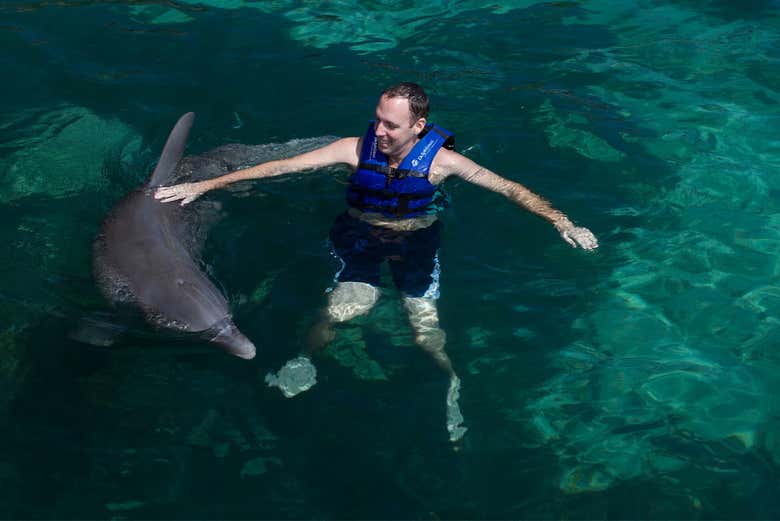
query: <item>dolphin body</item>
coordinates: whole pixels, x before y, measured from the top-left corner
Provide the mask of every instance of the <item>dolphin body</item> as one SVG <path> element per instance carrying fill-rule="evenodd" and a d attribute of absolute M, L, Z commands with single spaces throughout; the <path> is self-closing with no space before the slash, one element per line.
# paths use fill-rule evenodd
<path fill-rule="evenodd" d="M 256 347 L 233 323 L 226 298 L 200 268 L 198 262 L 193 258 L 194 248 L 190 218 L 192 211 L 177 204 L 161 203 L 154 198 L 154 188 L 170 183 L 175 177 L 194 118 L 194 113 L 188 113 L 181 117 L 171 132 L 155 169 L 147 183 L 125 197 L 109 213 L 93 246 L 93 265 L 95 277 L 104 296 L 114 305 L 140 308 L 148 322 L 157 328 L 198 334 L 205 340 L 217 344 L 230 354 L 246 359 L 254 358 Z"/>

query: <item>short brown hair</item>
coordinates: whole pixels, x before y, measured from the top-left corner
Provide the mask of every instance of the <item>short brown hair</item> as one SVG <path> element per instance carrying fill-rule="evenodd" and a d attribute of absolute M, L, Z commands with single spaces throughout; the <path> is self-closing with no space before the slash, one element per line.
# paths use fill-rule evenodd
<path fill-rule="evenodd" d="M 409 99 L 410 114 L 412 118 L 412 124 L 421 118 L 427 118 L 429 111 L 429 99 L 427 95 L 420 85 L 410 82 L 402 82 L 389 87 L 382 92 L 382 96 L 390 98 L 400 97 Z"/>

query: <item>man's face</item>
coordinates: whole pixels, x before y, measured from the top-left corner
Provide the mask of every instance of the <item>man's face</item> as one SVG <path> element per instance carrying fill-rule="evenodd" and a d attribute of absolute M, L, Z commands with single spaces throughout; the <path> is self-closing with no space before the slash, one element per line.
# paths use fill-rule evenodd
<path fill-rule="evenodd" d="M 417 141 L 417 135 L 423 130 L 426 120 L 421 118 L 413 122 L 411 118 L 408 99 L 401 97 L 389 98 L 382 95 L 376 108 L 375 115 L 375 134 L 377 138 L 378 149 L 392 159 L 401 159 L 406 156 Z"/>

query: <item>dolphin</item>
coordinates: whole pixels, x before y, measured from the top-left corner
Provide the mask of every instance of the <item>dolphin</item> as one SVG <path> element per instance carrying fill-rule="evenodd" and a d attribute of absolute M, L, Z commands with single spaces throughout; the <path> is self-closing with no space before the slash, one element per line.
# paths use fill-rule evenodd
<path fill-rule="evenodd" d="M 147 322 L 158 329 L 197 334 L 205 340 L 218 345 L 230 354 L 246 359 L 252 359 L 256 353 L 255 345 L 234 325 L 226 298 L 202 270 L 194 257 L 194 246 L 191 240 L 191 209 L 157 201 L 153 194 L 155 188 L 171 182 L 181 159 L 194 118 L 194 113 L 187 113 L 179 119 L 170 134 L 154 171 L 147 182 L 120 201 L 108 214 L 93 245 L 93 271 L 100 290 L 109 302 L 119 307 L 129 306 L 141 309 Z"/>

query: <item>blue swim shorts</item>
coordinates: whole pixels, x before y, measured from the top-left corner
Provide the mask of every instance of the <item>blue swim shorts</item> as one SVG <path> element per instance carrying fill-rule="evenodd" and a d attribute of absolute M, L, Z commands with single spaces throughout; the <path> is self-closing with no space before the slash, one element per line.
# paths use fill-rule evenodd
<path fill-rule="evenodd" d="M 441 223 L 437 220 L 430 226 L 419 230 L 409 231 L 397 231 L 369 224 L 344 212 L 335 221 L 330 232 L 330 238 L 334 254 L 340 262 L 340 268 L 334 279 L 338 282 L 364 282 L 378 287 L 381 286 L 380 275 L 381 266 L 384 261 L 388 262 L 394 284 L 404 296 L 434 298 L 439 298 L 439 279 L 440 269 L 438 256 Z"/>

